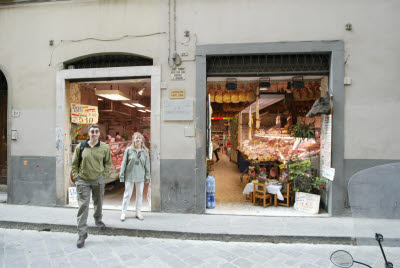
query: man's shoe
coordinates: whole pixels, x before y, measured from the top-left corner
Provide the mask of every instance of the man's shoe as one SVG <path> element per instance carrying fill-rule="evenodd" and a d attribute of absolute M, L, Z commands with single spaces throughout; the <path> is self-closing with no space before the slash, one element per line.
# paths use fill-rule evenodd
<path fill-rule="evenodd" d="M 123 221 L 125 220 L 125 215 L 123 212 L 120 217 L 120 220 Z"/>
<path fill-rule="evenodd" d="M 104 222 L 100 221 L 96 221 L 98 222 L 94 222 L 96 223 L 94 224 L 102 230 L 104 230 L 106 228 L 106 224 L 105 226 Z"/>
<path fill-rule="evenodd" d="M 137 216 L 136 217 L 140 220 L 144 220 L 143 216 L 141 214 L 137 214 Z"/>
<path fill-rule="evenodd" d="M 85 240 L 88 236 L 87 232 L 86 234 L 82 235 L 84 236 L 79 236 L 78 240 L 77 241 L 77 246 L 78 248 L 82 248 L 84 246 Z"/>

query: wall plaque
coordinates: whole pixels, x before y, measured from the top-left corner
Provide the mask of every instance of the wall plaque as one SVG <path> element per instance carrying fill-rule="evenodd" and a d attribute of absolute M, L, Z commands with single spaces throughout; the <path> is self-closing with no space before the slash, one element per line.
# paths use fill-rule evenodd
<path fill-rule="evenodd" d="M 183 89 L 173 89 L 175 90 L 170 90 L 170 99 L 184 99 L 185 97 L 185 90 Z"/>
<path fill-rule="evenodd" d="M 172 68 L 171 73 L 171 80 L 185 80 L 185 67 L 179 67 L 175 68 Z"/>
<path fill-rule="evenodd" d="M 192 121 L 193 119 L 193 100 L 164 100 L 163 105 L 163 119 L 166 121 Z"/>

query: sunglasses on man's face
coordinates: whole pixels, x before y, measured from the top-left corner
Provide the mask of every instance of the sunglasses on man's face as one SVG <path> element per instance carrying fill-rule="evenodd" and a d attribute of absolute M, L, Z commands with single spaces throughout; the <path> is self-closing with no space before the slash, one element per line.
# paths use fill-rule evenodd
<path fill-rule="evenodd" d="M 97 134 L 101 131 L 97 130 L 91 130 L 90 133 L 93 134 Z"/>

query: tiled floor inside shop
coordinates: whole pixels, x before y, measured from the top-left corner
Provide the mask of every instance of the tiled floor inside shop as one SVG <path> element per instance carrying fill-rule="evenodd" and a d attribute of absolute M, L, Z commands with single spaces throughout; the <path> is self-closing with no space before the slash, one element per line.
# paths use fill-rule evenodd
<path fill-rule="evenodd" d="M 214 176 L 216 183 L 216 190 L 215 195 L 216 205 L 215 209 L 207 209 L 205 213 L 210 214 L 246 215 L 275 216 L 307 216 L 328 217 L 328 213 L 321 211 L 317 215 L 296 211 L 293 206 L 288 208 L 283 206 L 274 207 L 273 205 L 265 208 L 259 205 L 254 206 L 250 200 L 246 200 L 242 193 L 246 183 L 240 181 L 240 176 L 241 174 L 236 164 L 230 161 L 228 155 L 220 152 L 219 155 L 220 160 L 214 164 L 214 171 L 210 172 Z"/>

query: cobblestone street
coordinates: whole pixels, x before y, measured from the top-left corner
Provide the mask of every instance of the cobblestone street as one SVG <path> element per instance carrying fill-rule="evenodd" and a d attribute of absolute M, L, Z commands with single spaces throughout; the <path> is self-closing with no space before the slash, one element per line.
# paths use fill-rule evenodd
<path fill-rule="evenodd" d="M 84 248 L 79 250 L 76 246 L 77 235 L 69 233 L 42 232 L 27 230 L 0 229 L 0 267 L 137 267 L 287 267 L 334 267 L 329 260 L 330 254 L 334 251 L 340 249 L 346 249 L 352 254 L 355 260 L 364 262 L 374 267 L 383 267 L 379 247 L 361 247 L 334 245 L 286 244 L 231 242 L 199 241 L 166 239 L 144 238 L 117 236 L 89 235 Z M 400 248 L 386 247 L 385 250 L 389 259 L 395 266 L 400 264 Z M 352 267 L 363 267 L 356 264 Z"/>

